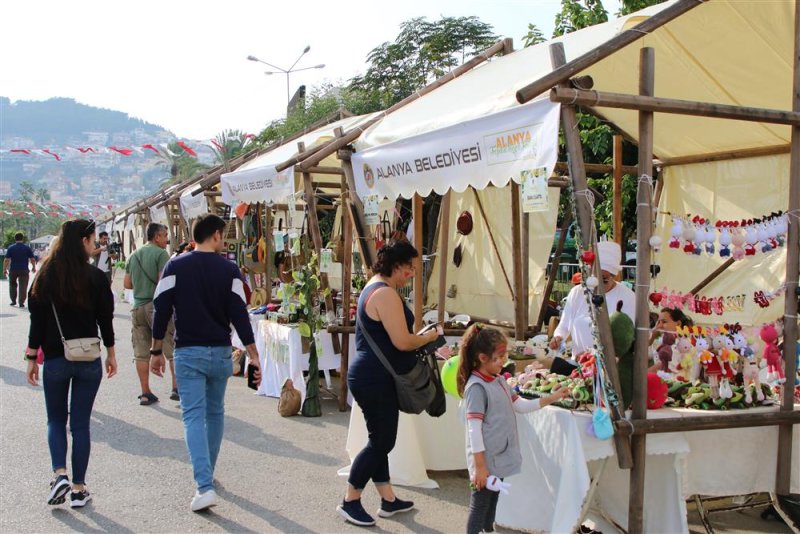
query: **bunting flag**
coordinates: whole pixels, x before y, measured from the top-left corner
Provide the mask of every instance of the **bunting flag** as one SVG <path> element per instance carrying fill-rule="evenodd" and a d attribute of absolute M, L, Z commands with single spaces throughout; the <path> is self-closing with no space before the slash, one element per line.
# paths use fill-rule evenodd
<path fill-rule="evenodd" d="M 193 157 L 197 157 L 197 153 L 184 142 L 182 141 L 177 141 L 177 144 L 188 154 Z"/>
<path fill-rule="evenodd" d="M 141 146 L 141 148 L 151 150 L 157 154 L 161 155 L 160 154 L 159 150 L 156 148 L 151 144 L 146 144 Z"/>
<path fill-rule="evenodd" d="M 210 139 L 211 143 L 220 151 L 224 151 L 225 150 L 223 146 L 218 142 L 214 139 Z"/>
<path fill-rule="evenodd" d="M 95 152 L 95 150 L 93 148 L 89 147 L 79 147 L 77 148 L 81 153 L 85 154 L 89 152 Z"/>
<path fill-rule="evenodd" d="M 16 153 L 23 153 L 29 155 L 30 155 L 31 151 L 27 149 L 13 149 L 9 152 Z"/>
<path fill-rule="evenodd" d="M 114 151 L 119 153 L 125 156 L 130 156 L 133 152 L 133 150 L 128 148 L 119 148 L 115 146 L 110 146 L 109 148 Z"/>
<path fill-rule="evenodd" d="M 57 154 L 48 149 L 42 149 L 41 152 L 52 156 L 53 157 L 58 161 L 61 161 L 61 157 Z"/>

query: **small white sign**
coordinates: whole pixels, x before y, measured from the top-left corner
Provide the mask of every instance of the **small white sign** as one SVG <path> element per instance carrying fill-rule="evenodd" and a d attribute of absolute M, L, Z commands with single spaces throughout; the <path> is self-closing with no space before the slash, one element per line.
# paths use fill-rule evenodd
<path fill-rule="evenodd" d="M 547 169 L 543 167 L 539 167 L 528 170 L 522 170 L 520 174 L 521 192 L 521 201 L 523 213 L 529 213 L 545 211 L 549 211 L 549 205 L 547 179 Z"/>
<path fill-rule="evenodd" d="M 380 224 L 379 208 L 380 202 L 380 197 L 377 195 L 367 195 L 363 197 L 365 219 L 366 225 L 372 226 Z"/>
<path fill-rule="evenodd" d="M 320 273 L 327 273 L 331 272 L 332 260 L 332 249 L 325 248 L 321 249 L 320 258 Z"/>

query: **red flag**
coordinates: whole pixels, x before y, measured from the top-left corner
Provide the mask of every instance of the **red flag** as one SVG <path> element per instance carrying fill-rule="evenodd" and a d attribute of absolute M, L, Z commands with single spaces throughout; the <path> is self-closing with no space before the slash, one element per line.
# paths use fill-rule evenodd
<path fill-rule="evenodd" d="M 61 157 L 57 154 L 53 152 L 48 149 L 41 149 L 42 152 L 52 156 L 58 161 L 62 160 L 61 159 Z"/>
<path fill-rule="evenodd" d="M 32 152 L 30 150 L 26 149 L 11 149 L 10 152 L 15 153 L 23 153 L 28 155 Z"/>
<path fill-rule="evenodd" d="M 246 133 L 244 137 L 248 139 L 257 137 L 253 134 L 248 133 L 247 135 Z"/>
<path fill-rule="evenodd" d="M 151 144 L 145 144 L 140 147 L 142 148 L 151 150 L 157 154 L 161 154 L 160 153 L 157 148 L 153 147 L 155 146 Z"/>
<path fill-rule="evenodd" d="M 78 147 L 78 149 L 81 153 L 85 154 L 89 152 L 95 152 L 95 150 L 93 148 L 89 147 Z"/>
<path fill-rule="evenodd" d="M 125 156 L 129 156 L 133 153 L 133 149 L 123 148 L 119 148 L 115 146 L 110 146 L 109 148 L 114 151 L 119 153 Z"/>
<path fill-rule="evenodd" d="M 190 156 L 197 157 L 197 153 L 184 142 L 182 141 L 177 141 L 177 143 L 186 153 L 190 155 Z"/>

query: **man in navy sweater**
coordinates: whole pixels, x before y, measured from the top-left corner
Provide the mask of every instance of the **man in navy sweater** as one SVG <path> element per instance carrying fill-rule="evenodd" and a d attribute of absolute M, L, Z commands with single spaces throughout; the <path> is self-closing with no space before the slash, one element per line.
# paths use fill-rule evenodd
<path fill-rule="evenodd" d="M 175 326 L 175 342 L 174 361 L 187 445 L 198 489 L 191 503 L 191 510 L 197 512 L 216 505 L 218 498 L 213 485 L 213 474 L 223 435 L 224 423 L 224 398 L 227 381 L 232 374 L 231 323 L 246 347 L 252 365 L 257 366 L 256 381 L 260 382 L 259 359 L 247 311 L 241 275 L 237 267 L 222 257 L 224 220 L 212 213 L 198 218 L 193 227 L 193 236 L 197 245 L 195 251 L 174 258 L 167 263 L 154 293 L 154 316 L 150 368 L 158 376 L 163 376 L 165 369 L 162 345 L 168 323 L 174 312 Z"/>

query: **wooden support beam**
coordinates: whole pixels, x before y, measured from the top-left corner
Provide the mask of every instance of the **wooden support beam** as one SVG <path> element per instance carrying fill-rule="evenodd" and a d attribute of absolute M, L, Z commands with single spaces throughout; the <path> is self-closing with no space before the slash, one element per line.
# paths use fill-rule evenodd
<path fill-rule="evenodd" d="M 741 149 L 736 150 L 676 157 L 670 158 L 663 158 L 655 163 L 660 167 L 695 164 L 718 161 L 722 161 L 786 154 L 790 153 L 791 145 L 782 145 Z"/>
<path fill-rule="evenodd" d="M 541 330 L 543 326 L 548 306 L 551 293 L 555 283 L 560 263 L 560 257 L 563 250 L 569 225 L 572 223 L 572 215 L 568 210 L 564 217 L 560 229 L 560 233 L 555 252 L 548 276 L 547 283 L 542 298 L 542 302 L 536 324 L 536 328 Z"/>
<path fill-rule="evenodd" d="M 570 166 L 570 174 L 574 191 L 584 191 L 588 188 L 575 107 L 567 104 L 561 106 L 561 118 Z M 609 372 L 612 384 L 617 392 L 621 391 L 615 351 L 613 345 L 608 312 L 606 302 L 597 308 L 597 317 L 600 340 L 604 348 L 603 360 Z M 583 195 L 576 199 L 576 209 L 581 236 L 593 236 L 593 213 L 591 203 Z M 615 447 L 620 468 L 627 469 L 633 465 L 629 441 L 619 436 L 614 436 Z M 556 72 L 567 63 L 563 45 L 561 42 L 550 45 L 551 62 Z M 619 408 L 611 409 L 611 417 L 615 421 L 622 417 Z M 597 260 L 594 264 L 595 274 L 600 279 L 599 263 Z M 603 296 L 603 286 L 596 287 L 596 294 Z M 594 247 L 594 243 L 587 243 L 584 245 Z"/>
<path fill-rule="evenodd" d="M 605 174 L 614 173 L 615 165 L 592 163 L 585 163 L 586 173 L 589 174 Z M 631 165 L 620 165 L 620 168 L 623 174 L 637 175 L 638 170 L 637 166 Z M 554 173 L 567 173 L 569 170 L 567 162 L 557 162 L 554 168 Z"/>
<path fill-rule="evenodd" d="M 307 206 L 308 226 L 316 253 L 319 259 L 323 246 L 317 214 L 316 203 L 311 175 L 305 171 L 302 175 L 305 197 L 305 201 Z M 320 273 L 320 287 L 324 291 L 330 288 L 327 273 Z M 341 348 L 338 335 L 332 335 L 332 344 L 335 353 L 341 353 Z M 332 297 L 329 293 L 325 298 L 326 311 L 335 310 Z M 298 145 L 298 151 L 304 150 L 304 145 L 301 141 Z"/>
<path fill-rule="evenodd" d="M 727 119 L 771 124 L 794 125 L 800 125 L 800 113 L 778 110 L 729 105 L 664 98 L 651 96 L 581 90 L 573 88 L 555 88 L 550 91 L 550 101 L 589 107 L 604 107 L 662 113 L 666 113 L 722 119 Z"/>
<path fill-rule="evenodd" d="M 371 228 L 367 225 L 362 201 L 355 192 L 356 190 L 351 160 L 352 148 L 344 148 L 338 152 L 338 156 L 341 161 L 348 187 L 347 205 L 349 206 L 353 224 L 353 228 L 366 269 L 371 271 L 372 267 L 376 260 L 376 254 L 375 243 Z M 341 128 L 337 128 L 334 134 L 340 137 L 345 135 Z"/>
<path fill-rule="evenodd" d="M 436 258 L 439 267 L 438 280 L 438 292 L 437 319 L 439 323 L 444 321 L 447 286 L 447 271 L 449 260 L 450 211 L 451 195 L 451 191 L 447 190 L 441 201 L 440 214 L 440 223 L 438 228 L 440 240 Z"/>
<path fill-rule="evenodd" d="M 788 213 L 793 214 L 794 220 L 790 221 L 786 242 L 786 288 L 784 310 L 784 337 L 783 342 L 786 383 L 782 389 L 781 413 L 792 413 L 793 409 L 794 380 L 797 372 L 795 353 L 798 336 L 798 279 L 800 275 L 800 230 L 797 223 L 800 219 L 800 125 L 792 126 L 789 187 Z M 777 460 L 776 494 L 788 497 L 791 490 L 791 474 L 799 469 L 800 459 L 792 457 L 792 427 L 788 424 L 779 426 Z M 793 86 L 792 97 L 792 109 L 800 113 L 800 8 L 795 1 Z"/>
<path fill-rule="evenodd" d="M 475 198 L 491 244 L 494 252 L 499 264 L 512 300 L 515 298 L 515 294 L 501 255 L 498 247 L 491 227 L 478 192 L 474 187 L 470 186 Z"/>
<path fill-rule="evenodd" d="M 341 225 L 343 226 L 343 256 L 340 260 L 343 266 L 342 287 L 342 326 L 350 326 L 349 316 L 351 295 L 352 273 L 352 261 L 353 229 L 352 220 L 348 212 L 347 199 L 349 192 L 346 178 L 343 174 L 341 183 L 342 193 Z M 340 361 L 340 378 L 339 411 L 347 411 L 348 388 L 347 379 L 349 364 L 349 349 L 351 340 L 349 334 L 343 334 L 342 341 L 342 349 Z"/>
<path fill-rule="evenodd" d="M 705 278 L 698 284 L 690 290 L 690 294 L 696 295 L 723 272 L 731 266 L 734 262 L 734 258 L 729 258 L 719 267 Z"/>
<path fill-rule="evenodd" d="M 344 172 L 341 167 L 329 166 L 316 166 L 308 169 L 308 172 L 312 174 L 321 174 L 338 175 L 343 176 Z M 338 186 L 342 184 L 337 184 Z"/>
<path fill-rule="evenodd" d="M 422 327 L 423 303 L 423 265 L 422 258 L 424 242 L 423 227 L 423 200 L 420 195 L 415 194 L 412 201 L 412 222 L 414 226 L 413 243 L 419 254 L 413 261 L 415 268 L 415 274 L 413 280 L 414 309 L 415 325 L 414 331 L 418 332 Z"/>
<path fill-rule="evenodd" d="M 522 276 L 523 280 L 522 291 L 523 313 L 522 320 L 526 331 L 530 325 L 530 231 L 530 213 L 522 213 Z"/>
<path fill-rule="evenodd" d="M 637 248 L 635 336 L 633 371 L 632 421 L 645 420 L 647 416 L 647 382 L 649 342 L 649 321 L 648 288 L 650 284 L 650 246 L 649 241 L 652 231 L 652 189 L 641 178 L 653 175 L 653 112 L 640 110 L 638 115 L 639 131 L 639 179 L 637 187 Z M 630 475 L 628 522 L 628 532 L 632 534 L 644 533 L 644 503 L 646 460 L 646 434 L 634 435 L 631 441 L 633 464 Z M 648 47 L 640 49 L 639 76 L 639 91 L 642 96 L 654 95 L 655 65 L 655 49 Z"/>
<path fill-rule="evenodd" d="M 623 251 L 625 250 L 625 244 L 623 243 L 622 224 L 622 179 L 623 173 L 622 168 L 623 154 L 623 137 L 618 134 L 613 136 L 613 153 L 612 157 L 613 161 L 612 167 L 613 181 L 613 235 L 614 239 L 620 246 Z"/>
<path fill-rule="evenodd" d="M 300 153 L 286 161 L 276 166 L 276 170 L 279 172 L 293 165 L 300 163 L 300 170 L 306 170 L 319 164 L 324 158 L 351 143 L 360 136 L 362 132 L 398 109 L 419 98 L 454 79 L 504 50 L 506 46 L 505 42 L 501 40 L 480 54 L 416 92 L 390 107 L 377 116 L 356 128 L 349 131 L 344 135 L 335 139 L 330 142 Z"/>
<path fill-rule="evenodd" d="M 274 259 L 275 249 L 274 240 L 272 236 L 273 218 L 273 212 L 270 206 L 265 205 L 264 237 L 266 242 L 266 260 L 264 266 L 264 282 L 263 286 L 267 293 L 267 302 L 271 301 L 272 297 L 272 272 L 274 264 Z"/>
<path fill-rule="evenodd" d="M 674 4 L 634 26 L 619 33 L 604 43 L 569 62 L 557 67 L 551 72 L 517 91 L 516 96 L 519 103 L 526 103 L 555 86 L 564 82 L 626 46 L 648 35 L 670 21 L 690 10 L 702 4 L 705 0 L 680 0 Z M 564 83 L 563 87 L 568 87 L 568 83 Z"/>
<path fill-rule="evenodd" d="M 627 421 L 620 421 L 615 424 L 615 432 L 624 435 L 642 435 L 660 433 L 699 431 L 739 428 L 750 428 L 766 426 L 785 425 L 791 429 L 792 425 L 800 424 L 800 411 L 779 411 L 765 413 L 748 413 L 744 412 L 734 413 L 729 412 L 712 415 L 701 415 L 689 417 L 679 417 L 661 418 Z"/>
<path fill-rule="evenodd" d="M 513 281 L 514 285 L 513 298 L 515 314 L 515 339 L 518 341 L 525 341 L 525 331 L 526 327 L 524 315 L 524 307 L 527 303 L 523 299 L 523 285 L 525 282 L 523 279 L 523 266 L 521 225 L 520 186 L 512 180 L 510 189 L 511 197 L 511 222 Z"/>

